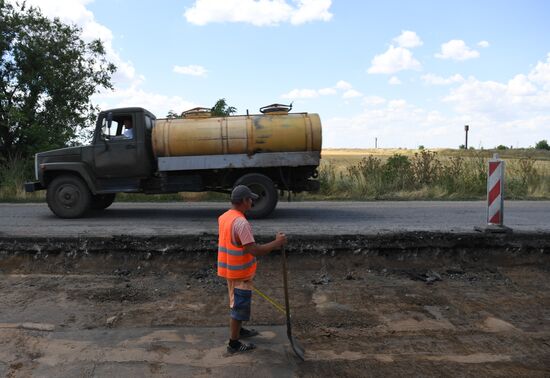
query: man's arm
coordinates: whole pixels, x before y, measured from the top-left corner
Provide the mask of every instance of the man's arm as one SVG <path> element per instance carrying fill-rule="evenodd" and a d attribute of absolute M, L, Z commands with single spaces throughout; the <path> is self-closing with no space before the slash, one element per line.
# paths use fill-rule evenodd
<path fill-rule="evenodd" d="M 287 241 L 285 233 L 278 232 L 276 236 L 275 240 L 268 243 L 263 244 L 251 243 L 243 246 L 245 253 L 249 253 L 256 257 L 265 255 L 269 254 L 273 250 L 281 248 Z"/>

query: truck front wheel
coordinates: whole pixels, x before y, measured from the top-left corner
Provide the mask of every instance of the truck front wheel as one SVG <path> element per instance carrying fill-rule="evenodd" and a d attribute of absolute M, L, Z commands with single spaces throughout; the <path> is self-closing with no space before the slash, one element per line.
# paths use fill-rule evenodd
<path fill-rule="evenodd" d="M 78 177 L 73 175 L 63 175 L 57 177 L 48 185 L 47 192 L 47 202 L 50 210 L 60 218 L 77 218 L 83 216 L 89 209 L 91 205 L 92 196 L 90 191 L 84 181 Z"/>
<path fill-rule="evenodd" d="M 240 185 L 245 185 L 249 187 L 251 191 L 259 196 L 258 200 L 254 201 L 252 209 L 247 212 L 247 217 L 253 219 L 263 218 L 272 213 L 278 202 L 278 193 L 272 180 L 263 174 L 251 173 L 243 176 L 236 181 L 235 186 Z"/>
<path fill-rule="evenodd" d="M 92 197 L 91 208 L 94 210 L 103 210 L 107 208 L 114 202 L 116 195 L 115 193 L 109 193 L 107 194 L 101 194 L 93 195 Z"/>

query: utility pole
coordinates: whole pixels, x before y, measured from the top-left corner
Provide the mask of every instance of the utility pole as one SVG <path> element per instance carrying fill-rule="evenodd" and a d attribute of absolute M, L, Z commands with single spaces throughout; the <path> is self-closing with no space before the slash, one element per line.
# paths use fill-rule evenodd
<path fill-rule="evenodd" d="M 469 125 L 465 125 L 464 127 L 465 133 L 465 148 L 467 151 L 468 147 L 468 137 Z"/>

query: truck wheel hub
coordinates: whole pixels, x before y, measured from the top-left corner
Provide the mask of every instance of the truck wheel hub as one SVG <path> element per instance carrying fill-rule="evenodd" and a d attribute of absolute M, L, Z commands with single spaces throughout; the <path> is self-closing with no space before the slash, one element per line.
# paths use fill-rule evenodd
<path fill-rule="evenodd" d="M 58 195 L 59 200 L 62 205 L 66 207 L 70 207 L 77 203 L 79 198 L 78 191 L 75 187 L 69 186 L 65 186 L 61 188 L 60 189 Z"/>

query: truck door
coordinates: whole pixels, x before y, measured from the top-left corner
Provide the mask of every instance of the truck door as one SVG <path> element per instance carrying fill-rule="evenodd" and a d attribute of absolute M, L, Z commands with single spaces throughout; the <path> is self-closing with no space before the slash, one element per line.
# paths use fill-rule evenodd
<path fill-rule="evenodd" d="M 127 179 L 138 178 L 143 175 L 143 167 L 140 163 L 138 144 L 140 137 L 139 132 L 137 114 L 120 114 L 118 113 L 113 115 L 111 127 L 108 127 L 107 117 L 105 114 L 99 121 L 94 143 L 94 166 L 95 174 L 98 179 L 108 179 L 107 181 L 103 180 L 103 184 L 108 184 L 109 181 L 119 181 L 119 184 L 126 186 L 120 179 Z M 133 180 L 128 180 L 129 185 Z"/>

